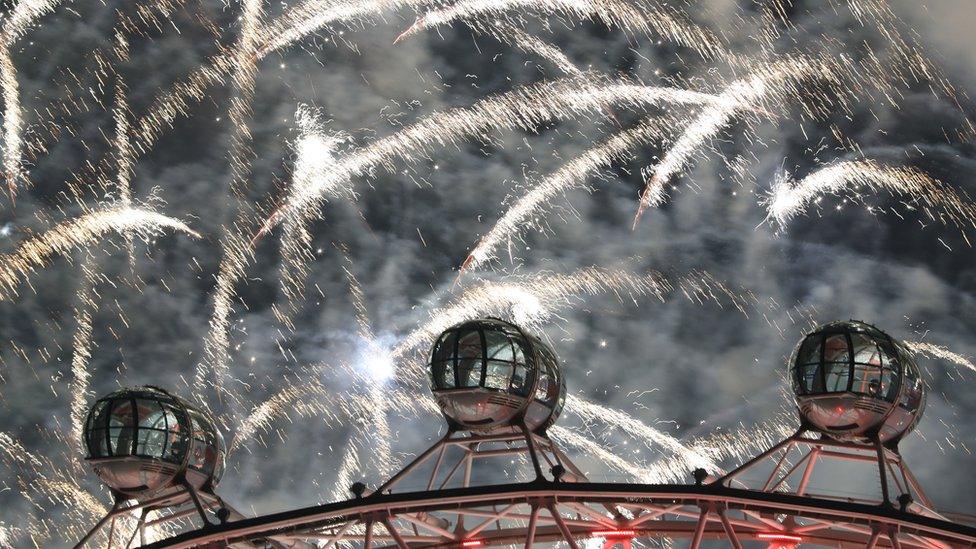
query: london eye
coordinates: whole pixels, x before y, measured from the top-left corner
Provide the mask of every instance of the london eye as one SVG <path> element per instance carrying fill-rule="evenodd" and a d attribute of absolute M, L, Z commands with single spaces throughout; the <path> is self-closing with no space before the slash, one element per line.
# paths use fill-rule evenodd
<path fill-rule="evenodd" d="M 827 323 L 808 334 L 797 347 L 787 370 L 800 420 L 800 430 L 728 472 L 697 469 L 686 484 L 592 483 L 546 433 L 557 419 L 565 398 L 566 378 L 553 347 L 509 322 L 488 317 L 452 326 L 436 339 L 428 364 L 431 389 L 449 426 L 445 435 L 393 476 L 372 487 L 360 481 L 350 487 L 350 500 L 245 518 L 214 494 L 222 451 L 219 433 L 194 407 L 156 388 L 119 391 L 95 402 L 85 435 L 91 467 L 117 495 L 115 507 L 92 531 L 106 527 L 116 516 L 140 512 L 142 528 L 149 511 L 157 511 L 156 523 L 196 515 L 198 526 L 147 547 L 176 549 L 196 547 L 454 547 L 465 548 L 563 543 L 573 549 L 595 542 L 606 548 L 656 540 L 694 548 L 715 546 L 944 548 L 976 545 L 976 529 L 965 515 L 940 514 L 898 451 L 898 441 L 910 434 L 924 410 L 925 391 L 916 362 L 902 344 L 874 326 L 858 321 Z M 846 468 L 876 478 L 877 492 L 839 496 L 831 487 Z M 498 474 L 500 468 L 530 467 L 529 481 L 513 483 Z"/>

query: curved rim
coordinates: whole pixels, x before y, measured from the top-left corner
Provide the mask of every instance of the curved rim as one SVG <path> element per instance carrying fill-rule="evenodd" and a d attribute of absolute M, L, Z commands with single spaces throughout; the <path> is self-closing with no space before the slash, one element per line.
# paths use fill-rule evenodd
<path fill-rule="evenodd" d="M 860 524 L 880 524 L 896 527 L 903 533 L 920 535 L 957 544 L 976 545 L 976 528 L 942 519 L 880 506 L 786 494 L 724 487 L 716 484 L 696 485 L 658 485 L 602 483 L 546 483 L 513 484 L 389 494 L 375 493 L 363 498 L 287 511 L 228 523 L 175 536 L 148 546 L 155 549 L 187 549 L 208 543 L 264 539 L 277 535 L 295 535 L 300 532 L 381 515 L 391 517 L 404 514 L 456 509 L 465 506 L 497 506 L 501 508 L 514 503 L 557 504 L 574 503 L 599 505 L 628 504 L 639 502 L 663 505 L 685 505 L 699 508 L 703 505 L 725 506 L 731 509 L 744 509 L 758 513 L 783 514 Z M 691 538 L 694 522 L 685 521 L 682 531 L 664 530 L 667 524 L 648 521 L 633 527 L 637 537 L 666 536 Z M 510 545 L 512 537 L 525 539 L 526 530 L 518 530 L 505 537 L 481 536 L 479 546 Z M 838 529 L 824 529 L 805 533 L 806 543 L 817 543 L 821 540 L 835 542 Z M 594 533 L 592 529 L 572 528 L 574 536 Z M 458 540 L 445 539 L 441 546 L 458 547 Z M 750 533 L 740 531 L 739 536 L 749 540 Z"/>

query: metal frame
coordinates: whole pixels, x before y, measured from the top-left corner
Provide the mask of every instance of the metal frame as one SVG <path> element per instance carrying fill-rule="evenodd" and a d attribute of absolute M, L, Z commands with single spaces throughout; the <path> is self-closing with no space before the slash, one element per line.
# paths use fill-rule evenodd
<path fill-rule="evenodd" d="M 697 549 L 704 540 L 722 540 L 737 549 L 758 542 L 774 547 L 793 547 L 798 544 L 843 547 L 933 549 L 976 546 L 976 528 L 936 513 L 900 455 L 884 447 L 813 438 L 802 430 L 729 473 L 708 483 L 702 471 L 696 471 L 696 485 L 665 485 L 590 483 L 544 435 L 510 432 L 494 435 L 449 433 L 373 493 L 360 492 L 355 499 L 237 521 L 181 535 L 149 546 L 158 549 L 180 549 L 220 543 L 232 546 L 273 538 L 281 542 L 315 542 L 328 549 L 340 544 L 368 549 L 378 546 L 401 549 L 450 547 L 466 548 L 560 542 L 577 549 L 582 539 L 602 539 L 604 549 L 617 546 L 628 549 L 634 539 L 685 540 L 689 548 Z M 885 471 L 919 503 L 902 498 L 900 508 L 871 497 L 853 499 L 813 493 L 810 480 L 817 465 L 828 460 L 876 465 L 879 476 Z M 535 479 L 524 483 L 472 486 L 471 467 L 482 458 L 520 454 L 532 456 Z M 565 467 L 564 483 L 542 475 L 540 455 L 549 455 L 554 467 Z M 410 492 L 394 492 L 409 476 L 426 479 L 426 488 Z M 443 473 L 444 455 L 453 447 L 463 454 L 447 473 Z M 748 480 L 762 465 L 773 469 L 756 484 Z M 490 443 L 512 445 L 504 451 L 483 448 Z M 432 472 L 424 474 L 424 466 L 432 464 Z"/>

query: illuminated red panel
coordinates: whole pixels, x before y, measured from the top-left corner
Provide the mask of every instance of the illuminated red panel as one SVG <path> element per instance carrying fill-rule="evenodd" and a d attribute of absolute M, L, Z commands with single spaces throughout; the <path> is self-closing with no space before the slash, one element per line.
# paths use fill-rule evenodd
<path fill-rule="evenodd" d="M 461 547 L 468 548 L 479 547 L 485 544 L 482 540 L 474 539 L 470 540 L 465 540 L 461 542 Z"/>
<path fill-rule="evenodd" d="M 636 535 L 636 531 L 628 529 L 619 529 L 615 530 L 601 530 L 593 531 L 591 535 L 594 537 L 626 537 L 631 538 Z"/>
<path fill-rule="evenodd" d="M 791 544 L 798 544 L 804 540 L 800 535 L 781 533 L 759 533 L 755 536 L 760 540 L 776 543 Z"/>

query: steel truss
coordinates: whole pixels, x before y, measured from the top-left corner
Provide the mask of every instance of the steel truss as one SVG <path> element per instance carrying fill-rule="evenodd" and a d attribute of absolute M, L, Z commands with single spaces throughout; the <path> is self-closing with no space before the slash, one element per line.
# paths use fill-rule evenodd
<path fill-rule="evenodd" d="M 720 478 L 708 479 L 704 471 L 695 471 L 695 485 L 656 485 L 589 482 L 546 436 L 516 431 L 492 436 L 449 433 L 372 494 L 359 486 L 352 500 L 234 521 L 185 534 L 154 544 L 153 548 L 227 547 L 270 540 L 316 543 L 327 549 L 339 544 L 367 548 L 450 547 L 469 548 L 508 545 L 529 547 L 541 543 L 564 543 L 578 549 L 582 540 L 601 540 L 605 549 L 614 546 L 629 548 L 632 541 L 677 540 L 694 549 L 706 540 L 718 540 L 736 549 L 758 543 L 772 547 L 792 547 L 798 544 L 866 548 L 923 548 L 976 547 L 976 528 L 939 516 L 898 453 L 884 447 L 816 439 L 801 431 Z M 881 497 L 845 498 L 813 492 L 811 482 L 817 465 L 830 460 L 871 465 L 885 487 Z M 484 458 L 508 456 L 527 453 L 536 477 L 527 483 L 471 486 L 473 466 Z M 424 490 L 394 493 L 393 489 L 433 464 Z M 462 451 L 459 460 L 444 459 L 451 447 Z M 898 506 L 887 503 L 895 487 L 901 495 Z M 757 484 L 748 479 L 758 472 L 762 478 Z M 543 463 L 550 465 L 550 476 L 543 475 Z"/>
<path fill-rule="evenodd" d="M 186 523 L 192 524 L 198 519 L 202 531 L 219 524 L 225 523 L 229 520 L 239 521 L 246 518 L 215 494 L 204 490 L 197 490 L 187 483 L 170 487 L 152 498 L 142 501 L 130 500 L 117 496 L 114 504 L 107 514 L 88 531 L 74 548 L 81 549 L 99 532 L 106 531 L 107 547 L 111 549 L 117 537 L 117 523 L 121 517 L 129 519 L 137 516 L 136 524 L 121 547 L 145 546 L 147 542 L 147 530 L 167 527 L 177 530 L 185 529 Z M 278 547 L 313 547 L 306 543 L 289 540 L 284 545 L 270 538 L 269 542 Z M 241 543 L 240 547 L 255 547 L 250 543 Z"/>

